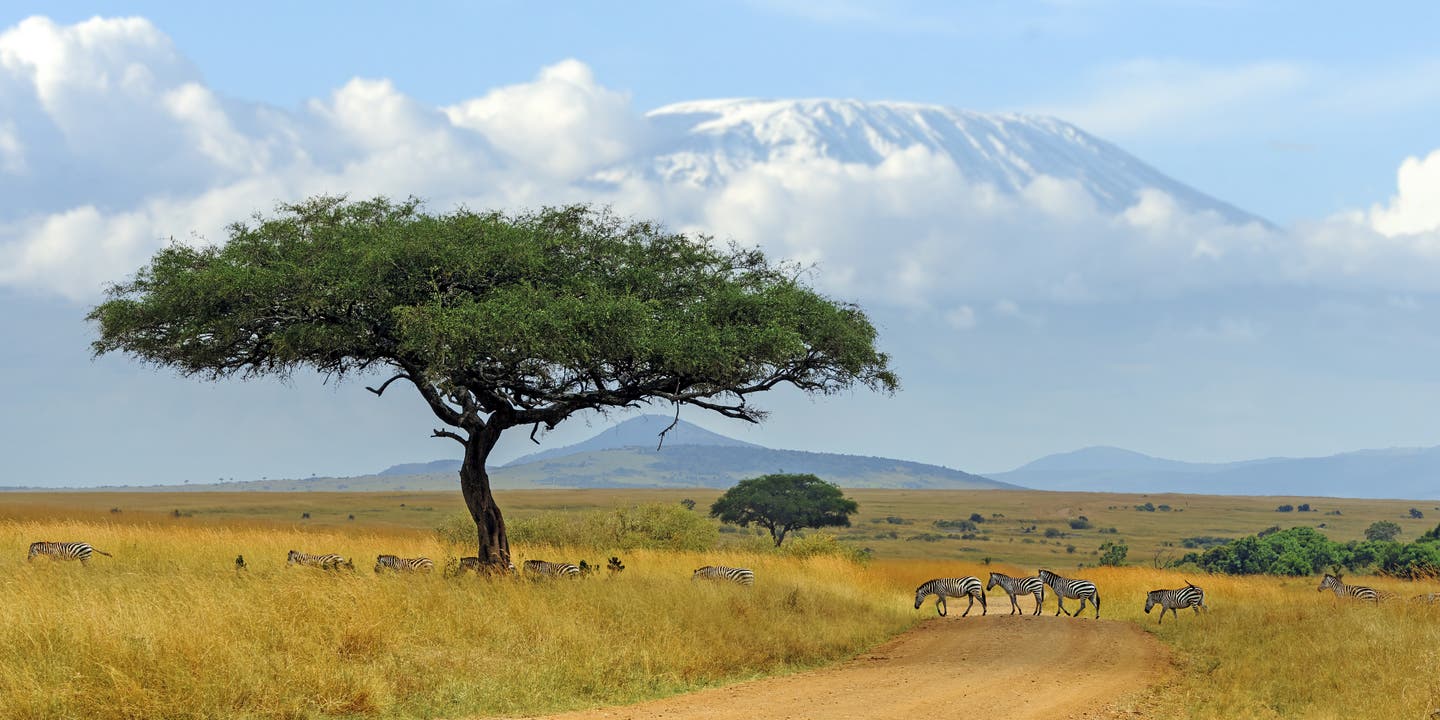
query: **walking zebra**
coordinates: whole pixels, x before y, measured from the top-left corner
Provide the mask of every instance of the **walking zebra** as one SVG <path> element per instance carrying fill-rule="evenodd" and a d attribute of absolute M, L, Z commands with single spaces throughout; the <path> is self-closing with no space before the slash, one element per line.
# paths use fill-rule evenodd
<path fill-rule="evenodd" d="M 754 572 L 748 569 L 717 566 L 705 566 L 695 570 L 692 574 L 692 580 L 701 579 L 732 582 L 740 585 L 749 586 L 754 585 Z"/>
<path fill-rule="evenodd" d="M 433 570 L 434 565 L 433 561 L 426 557 L 406 558 L 400 558 L 391 554 L 377 555 L 377 560 L 374 570 L 377 574 L 387 569 L 399 572 L 429 572 Z"/>
<path fill-rule="evenodd" d="M 526 575 L 541 577 L 580 577 L 580 571 L 577 565 L 569 563 L 554 563 L 538 560 L 526 560 L 523 564 L 523 570 Z"/>
<path fill-rule="evenodd" d="M 1007 593 L 1012 604 L 1012 614 L 1022 613 L 1017 600 L 1017 594 L 1032 594 L 1037 602 L 1033 615 L 1040 615 L 1044 597 L 1044 584 L 1039 577 L 1033 577 L 1017 578 L 1002 574 L 992 572 L 986 585 L 986 591 L 998 585 Z"/>
<path fill-rule="evenodd" d="M 1057 602 L 1057 617 L 1062 611 L 1068 616 L 1077 617 L 1083 610 L 1087 601 L 1092 602 L 1095 608 L 1095 618 L 1099 619 L 1100 605 L 1100 599 L 1096 586 L 1090 581 L 1079 579 L 1070 579 L 1057 575 L 1050 571 L 1041 569 L 1038 574 L 1043 583 L 1051 587 L 1055 591 Z M 1080 600 L 1080 606 L 1073 614 L 1063 608 L 1063 600 L 1067 598 Z"/>
<path fill-rule="evenodd" d="M 1381 600 L 1394 597 L 1392 593 L 1378 591 L 1367 586 L 1351 585 L 1344 584 L 1339 576 L 1326 573 L 1318 586 L 1317 592 L 1332 590 L 1338 598 L 1352 597 L 1357 599 L 1371 601 L 1377 603 Z"/>
<path fill-rule="evenodd" d="M 978 578 L 970 576 L 959 578 L 951 578 L 933 579 L 919 586 L 916 591 L 914 609 L 919 609 L 928 595 L 937 595 L 936 609 L 939 616 L 946 616 L 948 612 L 946 597 L 968 597 L 970 603 L 962 617 L 967 616 L 978 598 L 982 607 L 982 616 L 988 613 L 986 597 Z"/>
<path fill-rule="evenodd" d="M 83 566 L 88 566 L 88 562 L 94 552 L 112 558 L 111 554 L 94 548 L 90 544 L 82 542 L 41 542 L 33 542 L 29 547 L 27 561 L 31 561 L 38 555 L 45 555 L 57 560 L 79 560 Z"/>
<path fill-rule="evenodd" d="M 1158 624 L 1163 624 L 1163 617 L 1167 610 L 1178 619 L 1178 608 L 1191 607 L 1198 616 L 1201 609 L 1208 611 L 1208 606 L 1204 603 L 1204 590 L 1187 580 L 1187 586 L 1183 588 L 1170 590 L 1165 589 L 1150 591 L 1147 595 L 1145 611 L 1148 615 L 1153 607 L 1158 604 L 1162 608 Z"/>
<path fill-rule="evenodd" d="M 287 557 L 287 566 L 298 565 L 326 570 L 337 570 L 341 568 L 354 569 L 353 562 L 338 554 L 324 554 L 318 555 L 303 553 L 294 550 L 290 550 Z"/>

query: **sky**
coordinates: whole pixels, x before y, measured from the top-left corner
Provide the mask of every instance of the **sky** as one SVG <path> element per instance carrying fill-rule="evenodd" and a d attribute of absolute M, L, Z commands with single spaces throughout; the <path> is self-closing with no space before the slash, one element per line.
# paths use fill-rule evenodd
<path fill-rule="evenodd" d="M 225 224 L 313 192 L 418 194 L 440 209 L 459 203 L 512 210 L 544 202 L 595 201 L 817 263 L 817 285 L 867 307 L 904 381 L 895 397 L 858 392 L 820 399 L 777 392 L 771 419 L 757 429 L 692 412 L 685 419 L 771 447 L 898 457 L 979 472 L 1006 470 L 1046 454 L 1100 443 L 1196 462 L 1324 454 L 1369 447 L 1440 444 L 1440 375 L 1433 360 L 1440 333 L 1430 309 L 1440 297 L 1440 52 L 1432 41 L 1440 10 L 1431 3 L 1348 3 L 1057 0 L 1007 3 L 772 2 L 575 4 L 435 3 L 395 11 L 376 4 L 252 3 L 236 9 L 149 2 L 0 6 L 0 338 L 0 486 L 169 483 L 355 473 L 452 454 L 417 396 L 367 394 L 360 383 L 323 384 L 320 378 L 204 384 L 118 356 L 90 359 L 87 314 L 106 284 L 129 276 L 167 239 L 223 241 Z M 679 101 L 740 98 L 898 100 L 979 111 L 1052 115 L 1116 145 L 1179 182 L 1270 221 L 1267 227 L 1225 222 L 1152 193 L 1117 215 L 1088 205 L 1071 186 L 1044 178 L 1000 203 L 941 156 L 902 151 L 875 167 L 805 158 L 764 164 L 700 194 L 648 180 L 599 193 L 585 178 L 651 152 L 661 140 L 643 113 Z M 543 439 L 548 447 L 581 439 L 614 420 L 577 418 Z M 501 461 L 535 449 L 523 438 L 507 438 L 495 455 Z"/>

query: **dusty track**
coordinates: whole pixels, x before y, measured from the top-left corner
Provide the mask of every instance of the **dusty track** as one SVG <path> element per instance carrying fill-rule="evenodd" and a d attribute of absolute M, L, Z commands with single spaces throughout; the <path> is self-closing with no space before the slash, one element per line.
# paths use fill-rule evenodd
<path fill-rule="evenodd" d="M 1129 623 L 1102 620 L 998 615 L 960 618 L 956 612 L 948 618 L 933 620 L 859 657 L 825 669 L 733 685 L 635 705 L 550 716 L 555 720 L 602 718 L 633 720 L 705 718 L 778 720 L 807 718 L 864 719 L 932 717 L 975 717 L 1019 719 L 1099 718 L 1108 704 L 1158 680 L 1167 660 L 1165 650 L 1155 639 Z"/>

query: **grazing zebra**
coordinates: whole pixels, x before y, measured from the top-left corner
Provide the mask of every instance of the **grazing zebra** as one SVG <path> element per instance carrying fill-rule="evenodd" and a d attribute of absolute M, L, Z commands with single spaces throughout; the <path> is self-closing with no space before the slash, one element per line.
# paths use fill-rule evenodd
<path fill-rule="evenodd" d="M 948 614 L 946 597 L 968 597 L 970 603 L 962 617 L 967 617 L 977 598 L 982 606 L 982 615 L 988 613 L 986 596 L 977 577 L 969 576 L 959 578 L 933 579 L 919 586 L 916 591 L 915 609 L 919 609 L 927 596 L 932 594 L 937 596 L 936 608 L 939 615 L 944 616 Z"/>
<path fill-rule="evenodd" d="M 1095 618 L 1099 619 L 1100 605 L 1100 598 L 1095 584 L 1086 580 L 1065 578 L 1047 570 L 1040 570 L 1038 574 L 1041 580 L 1055 591 L 1057 602 L 1057 617 L 1062 611 L 1068 616 L 1077 617 L 1083 610 L 1087 601 L 1092 602 L 1095 608 Z M 1080 600 L 1080 606 L 1073 614 L 1063 608 L 1063 600 L 1067 598 Z"/>
<path fill-rule="evenodd" d="M 692 580 L 701 579 L 732 582 L 741 585 L 750 586 L 754 584 L 754 572 L 744 568 L 735 568 L 720 566 L 705 566 L 695 570 L 692 574 Z"/>
<path fill-rule="evenodd" d="M 523 570 L 526 575 L 541 577 L 580 577 L 580 571 L 577 565 L 569 563 L 554 563 L 538 560 L 526 560 L 523 564 Z"/>
<path fill-rule="evenodd" d="M 1204 603 L 1204 590 L 1187 580 L 1187 586 L 1183 588 L 1170 590 L 1165 589 L 1150 591 L 1147 595 L 1145 611 L 1148 615 L 1153 607 L 1158 604 L 1162 608 L 1158 624 L 1163 624 L 1163 617 L 1167 610 L 1178 619 L 1178 608 L 1191 607 L 1198 616 L 1201 609 L 1208 611 L 1208 606 Z"/>
<path fill-rule="evenodd" d="M 54 559 L 67 560 L 79 560 L 83 566 L 88 566 L 88 562 L 94 552 L 109 557 L 113 557 L 111 554 L 94 548 L 90 544 L 82 542 L 46 542 L 42 541 L 30 544 L 28 552 L 27 561 L 31 561 L 38 555 L 45 555 Z"/>
<path fill-rule="evenodd" d="M 456 575 L 460 575 L 473 570 L 477 575 L 482 573 L 482 564 L 479 556 L 470 556 L 466 557 L 461 557 L 456 571 Z"/>
<path fill-rule="evenodd" d="M 1378 603 L 1380 600 L 1394 597 L 1392 593 L 1378 591 L 1367 586 L 1351 585 L 1344 584 L 1339 576 L 1326 573 L 1318 586 L 1317 592 L 1332 590 L 1338 598 L 1352 597 L 1362 600 L 1366 600 Z"/>
<path fill-rule="evenodd" d="M 426 557 L 406 558 L 400 558 L 391 554 L 377 555 L 377 560 L 374 570 L 377 574 L 386 568 L 398 572 L 429 572 L 433 570 L 434 565 L 433 561 Z"/>
<path fill-rule="evenodd" d="M 353 562 L 338 554 L 328 554 L 316 555 L 290 550 L 287 557 L 287 566 L 298 565 L 326 570 L 336 570 L 342 568 L 354 569 Z"/>
<path fill-rule="evenodd" d="M 1012 615 L 1021 612 L 1017 599 L 1017 594 L 1033 594 L 1036 604 L 1034 615 L 1040 615 L 1044 597 L 1044 583 L 1037 577 L 1014 578 L 1004 574 L 991 572 L 986 587 L 987 591 L 998 585 L 1007 593 L 1012 604 Z"/>

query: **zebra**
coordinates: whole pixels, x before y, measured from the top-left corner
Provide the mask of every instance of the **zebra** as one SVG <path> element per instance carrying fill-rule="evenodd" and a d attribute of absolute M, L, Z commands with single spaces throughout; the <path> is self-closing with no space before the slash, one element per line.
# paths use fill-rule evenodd
<path fill-rule="evenodd" d="M 569 563 L 554 563 L 538 560 L 527 560 L 522 564 L 525 575 L 540 577 L 580 577 L 580 571 L 577 565 Z"/>
<path fill-rule="evenodd" d="M 1378 603 L 1383 599 L 1389 599 L 1393 597 L 1392 593 L 1376 590 L 1367 586 L 1351 585 L 1344 584 L 1339 576 L 1326 573 L 1317 588 L 1317 592 L 1322 592 L 1328 589 L 1333 591 L 1338 598 L 1351 597 Z"/>
<path fill-rule="evenodd" d="M 477 574 L 482 574 L 482 565 L 479 556 L 468 556 L 459 558 L 456 576 L 469 572 L 473 572 Z"/>
<path fill-rule="evenodd" d="M 400 558 L 391 554 L 377 555 L 377 560 L 374 570 L 377 574 L 386 568 L 398 572 L 432 572 L 434 565 L 433 561 L 426 557 L 406 558 Z"/>
<path fill-rule="evenodd" d="M 298 565 L 326 570 L 336 570 L 341 568 L 354 569 L 353 562 L 338 554 L 328 554 L 316 555 L 299 552 L 295 550 L 290 550 L 287 557 L 287 566 Z"/>
<path fill-rule="evenodd" d="M 1170 611 L 1178 620 L 1178 608 L 1191 607 L 1197 616 L 1203 608 L 1208 612 L 1208 607 L 1205 603 L 1203 589 L 1186 580 L 1187 587 L 1171 590 L 1163 589 L 1151 591 L 1147 594 L 1145 611 L 1148 615 L 1153 607 L 1157 604 L 1161 606 L 1162 610 L 1157 624 L 1163 624 L 1163 618 L 1166 611 Z"/>
<path fill-rule="evenodd" d="M 1065 578 L 1047 570 L 1041 569 L 1038 574 L 1043 583 L 1051 587 L 1055 591 L 1057 602 L 1057 617 L 1062 611 L 1068 616 L 1077 617 L 1083 610 L 1087 601 L 1092 602 L 1095 608 L 1095 618 L 1099 619 L 1100 605 L 1100 599 L 1095 583 L 1086 580 Z M 1063 602 L 1065 598 L 1077 599 L 1081 601 L 1078 609 L 1073 614 L 1063 608 Z"/>
<path fill-rule="evenodd" d="M 693 571 L 691 580 L 701 579 L 727 581 L 746 586 L 754 586 L 754 572 L 745 568 L 735 568 L 720 566 L 704 566 Z"/>
<path fill-rule="evenodd" d="M 969 576 L 959 578 L 951 578 L 933 579 L 924 583 L 917 588 L 914 608 L 919 609 L 928 595 L 937 595 L 936 608 L 939 616 L 946 616 L 948 612 L 946 597 L 968 597 L 970 603 L 962 617 L 968 616 L 977 598 L 982 606 L 982 616 L 988 613 L 986 596 L 977 577 Z"/>
<path fill-rule="evenodd" d="M 87 543 L 81 542 L 49 542 L 41 541 L 30 544 L 26 561 L 32 561 L 38 555 L 45 555 L 54 559 L 67 560 L 79 560 L 83 566 L 88 566 L 88 562 L 94 552 L 109 557 L 114 557 L 109 553 L 99 550 Z"/>
<path fill-rule="evenodd" d="M 1044 583 L 1037 577 L 1014 578 L 1004 574 L 991 572 L 986 587 L 987 591 L 998 585 L 1007 593 L 1012 604 L 1012 615 L 1022 612 L 1019 607 L 1017 599 L 1017 594 L 1031 594 L 1035 597 L 1036 605 L 1034 615 L 1040 615 L 1044 599 Z"/>

